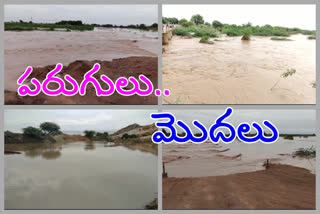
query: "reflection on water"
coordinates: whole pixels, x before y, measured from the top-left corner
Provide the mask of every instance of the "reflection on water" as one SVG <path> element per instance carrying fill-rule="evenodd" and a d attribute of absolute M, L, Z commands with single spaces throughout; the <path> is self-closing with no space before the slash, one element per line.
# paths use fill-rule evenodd
<path fill-rule="evenodd" d="M 92 142 L 86 142 L 85 145 L 84 150 L 94 150 L 95 148 L 95 144 Z"/>
<path fill-rule="evenodd" d="M 133 151 L 121 146 L 105 147 L 103 143 L 92 143 L 78 142 L 65 145 L 60 149 L 31 150 L 23 153 L 25 155 L 5 155 L 5 209 L 143 209 L 145 205 L 157 197 L 157 157 L 149 153 L 145 153 L 140 151 Z"/>
<path fill-rule="evenodd" d="M 315 173 L 315 158 L 311 159 L 302 159 L 297 157 L 293 158 L 291 154 L 300 148 L 309 148 L 312 146 L 316 146 L 316 138 L 314 137 L 303 138 L 295 137 L 294 140 L 288 140 L 281 138 L 276 142 L 272 144 L 254 143 L 256 144 L 246 144 L 236 141 L 228 145 L 223 143 L 216 145 L 212 143 L 204 143 L 200 145 L 196 145 L 190 143 L 182 145 L 172 144 L 163 146 L 163 159 L 171 160 L 181 155 L 181 158 L 166 164 L 166 170 L 168 173 L 169 177 L 195 177 L 210 176 L 225 175 L 237 173 L 255 171 L 264 169 L 263 164 L 268 158 L 274 164 L 280 163 L 291 165 L 308 169 L 313 173 Z M 232 160 L 233 157 L 239 156 L 240 153 L 241 156 Z"/>

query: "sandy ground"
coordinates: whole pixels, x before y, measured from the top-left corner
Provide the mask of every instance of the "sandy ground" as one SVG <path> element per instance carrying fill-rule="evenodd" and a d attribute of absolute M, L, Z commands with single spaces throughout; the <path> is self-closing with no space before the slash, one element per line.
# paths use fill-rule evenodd
<path fill-rule="evenodd" d="M 198 145 L 189 143 L 184 145 L 174 144 L 163 145 L 163 160 L 168 178 L 163 178 L 163 205 L 164 209 L 315 209 L 315 182 L 316 158 L 300 158 L 293 155 L 294 151 L 300 148 L 309 148 L 316 145 L 316 137 L 310 137 L 306 138 L 296 137 L 292 140 L 288 140 L 281 138 L 274 144 L 270 145 L 259 143 L 249 145 L 236 141 L 231 144 L 222 144 L 205 143 Z M 268 158 L 271 167 L 265 170 L 265 164 Z"/>
<path fill-rule="evenodd" d="M 308 40 L 306 35 L 294 35 L 289 38 L 295 41 L 273 41 L 268 37 L 252 37 L 252 40 L 248 42 L 243 42 L 240 37 L 229 37 L 219 38 L 226 41 L 215 41 L 215 44 L 211 45 L 199 43 L 199 38 L 188 39 L 175 36 L 165 48 L 163 55 L 163 87 L 171 90 L 171 96 L 163 98 L 163 104 L 315 104 L 315 89 L 312 85 L 315 81 L 315 40 Z M 282 79 L 281 74 L 292 68 L 297 70 L 295 75 Z"/>
<path fill-rule="evenodd" d="M 64 67 L 62 71 L 59 73 L 62 77 L 67 74 L 71 75 L 78 83 L 80 85 L 83 79 L 84 74 L 90 70 L 93 67 L 94 63 L 100 63 L 101 69 L 93 76 L 99 81 L 101 86 L 106 90 L 107 88 L 106 84 L 101 81 L 100 77 L 103 73 L 115 82 L 118 77 L 127 77 L 132 76 L 138 79 L 140 74 L 145 75 L 148 79 L 152 81 L 154 88 L 157 88 L 158 82 L 158 74 L 157 70 L 158 62 L 157 57 L 129 57 L 127 58 L 117 59 L 110 61 L 76 61 Z M 136 95 L 130 96 L 123 96 L 116 93 L 110 96 L 105 96 L 97 97 L 95 88 L 89 83 L 86 89 L 86 94 L 82 96 L 78 94 L 74 96 L 70 97 L 62 95 L 56 96 L 48 96 L 42 93 L 36 96 L 28 96 L 22 97 L 18 95 L 16 91 L 5 91 L 5 103 L 8 104 L 146 104 L 157 104 L 157 98 L 153 93 L 149 96 L 140 96 Z M 34 77 L 40 81 L 44 80 L 46 78 L 46 74 L 52 70 L 56 66 L 54 65 L 47 66 L 38 68 L 34 68 L 33 73 L 29 76 L 29 80 Z M 59 88 L 55 83 L 50 83 L 48 87 L 52 90 Z M 141 89 L 146 89 L 145 84 L 141 84 Z M 67 84 L 68 90 L 72 89 L 72 86 Z M 134 86 L 131 84 L 125 89 L 129 89 Z"/>
<path fill-rule="evenodd" d="M 5 78 L 5 90 L 16 91 L 18 87 L 16 83 L 18 78 L 25 70 L 27 66 L 42 67 L 59 63 L 67 65 L 77 60 L 90 60 L 88 61 L 99 60 L 110 61 L 114 59 L 124 58 L 132 56 L 145 56 L 156 57 L 158 44 L 157 36 L 157 32 L 152 32 L 124 29 L 102 28 L 97 28 L 93 31 L 86 31 L 82 32 L 76 31 L 67 32 L 51 31 L 27 31 L 19 32 L 5 31 L 4 38 Z"/>
<path fill-rule="evenodd" d="M 163 208 L 166 209 L 315 209 L 315 175 L 304 169 L 286 165 L 272 165 L 269 169 L 255 172 L 242 173 L 224 176 L 193 178 L 167 178 L 163 179 Z"/>

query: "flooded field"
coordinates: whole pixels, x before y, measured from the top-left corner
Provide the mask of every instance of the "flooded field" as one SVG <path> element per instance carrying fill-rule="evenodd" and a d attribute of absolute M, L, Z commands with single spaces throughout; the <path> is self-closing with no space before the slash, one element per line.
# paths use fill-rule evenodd
<path fill-rule="evenodd" d="M 304 35 L 293 35 L 289 37 L 292 41 L 274 41 L 267 37 L 251 37 L 251 41 L 241 41 L 241 37 L 223 37 L 218 39 L 222 41 L 214 41 L 214 45 L 203 44 L 199 43 L 200 38 L 192 38 L 190 39 L 174 36 L 165 49 L 163 56 L 163 87 L 171 90 L 171 96 L 162 98 L 165 104 L 315 104 L 315 93 L 316 91 L 314 86 L 316 74 L 315 65 L 315 40 L 310 40 Z M 285 78 L 280 76 L 289 69 L 295 69 L 296 73 L 292 76 Z"/>
<path fill-rule="evenodd" d="M 16 82 L 18 78 L 25 70 L 27 66 L 42 67 L 49 65 L 53 65 L 59 62 L 66 65 L 77 60 L 100 60 L 109 61 L 115 59 L 133 56 L 157 56 L 157 50 L 158 44 L 157 39 L 158 33 L 156 32 L 113 28 L 96 28 L 92 31 L 73 31 L 69 32 L 57 31 L 23 31 L 19 32 L 5 31 L 4 36 L 5 38 L 4 42 L 5 68 L 5 89 L 16 92 L 17 86 Z"/>
<path fill-rule="evenodd" d="M 5 155 L 5 209 L 142 209 L 157 197 L 157 156 L 137 150 L 132 150 L 122 146 L 116 146 L 113 144 L 76 142 L 67 144 L 58 149 L 39 149 L 27 151 L 22 154 L 10 155 Z"/>
<path fill-rule="evenodd" d="M 200 145 L 197 145 L 189 143 L 184 145 L 173 144 L 165 145 L 163 147 L 163 161 L 166 162 L 166 171 L 169 177 L 201 177 L 227 175 L 246 172 L 252 172 L 265 169 L 263 165 L 267 158 L 269 159 L 271 164 L 276 164 L 280 163 L 308 169 L 311 173 L 315 174 L 316 158 L 308 159 L 304 159 L 297 157 L 293 158 L 291 154 L 300 148 L 309 148 L 312 146 L 316 146 L 316 138 L 314 137 L 303 138 L 295 137 L 294 140 L 286 140 L 280 137 L 278 141 L 271 145 L 259 143 L 249 145 L 236 141 L 229 145 L 221 143 L 217 145 L 210 143 L 204 143 Z"/>

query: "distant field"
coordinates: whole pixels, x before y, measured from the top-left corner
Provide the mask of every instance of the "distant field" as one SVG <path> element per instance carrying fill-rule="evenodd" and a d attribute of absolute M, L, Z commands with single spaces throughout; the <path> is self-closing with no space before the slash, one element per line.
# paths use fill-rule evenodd
<path fill-rule="evenodd" d="M 144 24 L 132 25 L 123 26 L 123 25 L 117 26 L 119 25 L 104 24 L 106 25 L 92 24 L 90 25 L 84 24 L 80 21 L 59 21 L 61 22 L 53 23 L 43 23 L 21 22 L 5 22 L 5 31 L 23 31 L 42 30 L 47 31 L 62 30 L 69 31 L 73 30 L 82 31 L 90 31 L 94 29 L 94 27 L 98 27 L 119 28 L 126 28 L 149 31 L 149 30 L 153 31 L 157 31 L 158 27 L 157 23 L 151 24 L 153 25 L 148 26 Z"/>
<path fill-rule="evenodd" d="M 42 30 L 53 31 L 59 29 L 63 29 L 67 31 L 73 30 L 84 31 L 90 31 L 94 29 L 94 26 L 81 24 L 81 25 L 62 24 L 58 24 L 54 23 L 53 24 L 47 23 L 46 24 L 40 23 L 32 23 L 22 22 L 24 23 L 16 22 L 5 22 L 5 31 L 23 31 Z"/>

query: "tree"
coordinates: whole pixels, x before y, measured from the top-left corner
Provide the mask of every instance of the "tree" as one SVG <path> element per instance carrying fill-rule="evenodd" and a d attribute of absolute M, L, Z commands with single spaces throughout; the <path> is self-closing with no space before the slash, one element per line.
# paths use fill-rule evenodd
<path fill-rule="evenodd" d="M 184 24 L 188 22 L 186 19 L 181 19 L 179 22 L 180 25 L 184 26 Z"/>
<path fill-rule="evenodd" d="M 23 129 L 23 134 L 30 137 L 41 138 L 43 135 L 43 133 L 41 129 L 34 127 L 28 126 L 30 127 L 23 128 L 22 131 Z"/>
<path fill-rule="evenodd" d="M 102 132 L 104 133 L 100 132 L 97 132 L 96 135 L 96 137 L 103 138 L 107 138 L 109 134 L 107 133 L 109 132 Z"/>
<path fill-rule="evenodd" d="M 85 137 L 88 137 L 90 139 L 94 137 L 96 132 L 91 130 L 86 130 L 84 131 Z"/>
<path fill-rule="evenodd" d="M 60 128 L 61 127 L 57 124 L 52 122 L 45 122 L 40 124 L 40 128 L 44 133 L 52 135 L 56 135 L 61 133 Z"/>
<path fill-rule="evenodd" d="M 199 14 L 195 14 L 197 15 L 193 15 L 191 18 L 191 21 L 195 23 L 197 25 L 204 24 L 204 22 L 203 17 Z"/>
<path fill-rule="evenodd" d="M 194 26 L 194 23 L 190 21 L 185 23 L 184 22 L 183 27 L 189 27 Z"/>
<path fill-rule="evenodd" d="M 212 26 L 217 29 L 221 29 L 223 26 L 224 25 L 220 22 L 216 20 L 215 19 L 212 23 Z"/>
<path fill-rule="evenodd" d="M 164 17 L 162 19 L 163 24 L 178 24 L 179 22 L 179 20 L 178 19 L 173 17 L 174 18 L 170 18 Z"/>

